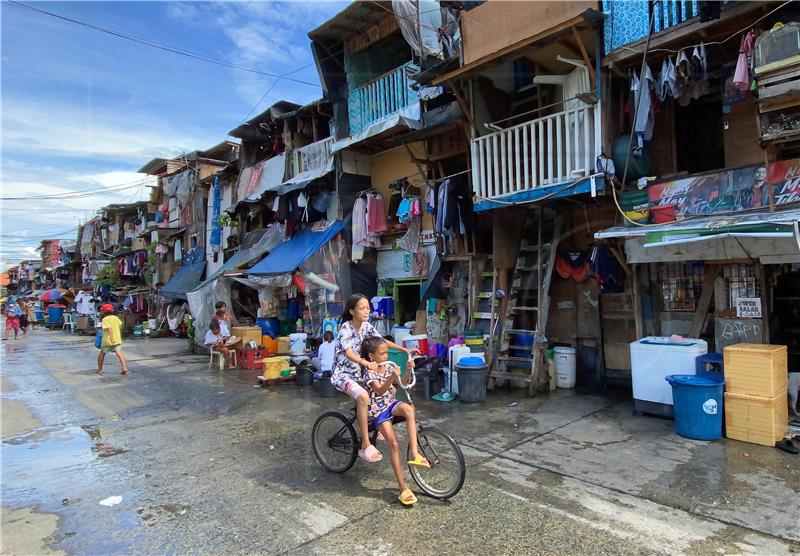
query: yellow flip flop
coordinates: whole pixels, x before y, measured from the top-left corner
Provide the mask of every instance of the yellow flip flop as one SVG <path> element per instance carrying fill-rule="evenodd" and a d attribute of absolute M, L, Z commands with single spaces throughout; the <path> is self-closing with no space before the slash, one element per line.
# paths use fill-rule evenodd
<path fill-rule="evenodd" d="M 405 506 L 409 506 L 414 505 L 417 501 L 417 499 L 413 492 L 407 487 L 398 497 L 399 501 Z"/>
<path fill-rule="evenodd" d="M 419 467 L 430 468 L 430 464 L 424 457 L 419 454 L 418 453 L 414 460 L 407 461 L 408 465 L 419 466 Z"/>

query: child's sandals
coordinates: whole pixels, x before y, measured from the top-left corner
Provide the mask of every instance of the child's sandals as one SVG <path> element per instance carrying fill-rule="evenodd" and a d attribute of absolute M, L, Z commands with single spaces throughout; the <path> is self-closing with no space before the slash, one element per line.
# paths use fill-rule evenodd
<path fill-rule="evenodd" d="M 424 457 L 418 454 L 414 459 L 407 462 L 409 465 L 427 468 L 430 468 L 430 464 Z"/>
<path fill-rule="evenodd" d="M 413 492 L 407 487 L 398 497 L 399 501 L 405 506 L 410 506 L 414 505 L 417 501 L 417 499 Z"/>

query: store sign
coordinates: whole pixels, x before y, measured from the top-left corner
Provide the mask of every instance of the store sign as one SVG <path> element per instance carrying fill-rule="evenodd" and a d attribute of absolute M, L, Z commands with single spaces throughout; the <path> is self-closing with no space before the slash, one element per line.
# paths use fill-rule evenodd
<path fill-rule="evenodd" d="M 775 200 L 775 205 L 783 205 L 796 202 L 800 202 L 800 158 L 790 160 L 778 161 L 770 165 L 767 180 L 773 187 Z"/>
<path fill-rule="evenodd" d="M 743 298 L 741 297 L 736 299 L 736 310 L 737 318 L 762 318 L 761 303 L 761 298 Z"/>
<path fill-rule="evenodd" d="M 651 206 L 675 205 L 677 217 L 711 215 L 717 213 L 745 210 L 769 206 L 769 184 L 773 188 L 776 206 L 785 205 L 800 201 L 800 158 L 774 162 L 767 168 L 761 165 L 756 165 L 695 175 L 651 185 L 648 189 L 648 195 Z"/>

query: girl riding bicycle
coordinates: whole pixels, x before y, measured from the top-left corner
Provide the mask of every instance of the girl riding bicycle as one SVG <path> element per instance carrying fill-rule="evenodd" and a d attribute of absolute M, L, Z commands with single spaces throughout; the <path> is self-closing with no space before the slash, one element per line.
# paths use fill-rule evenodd
<path fill-rule="evenodd" d="M 393 416 L 406 419 L 411 460 L 407 462 L 411 466 L 430 467 L 428 461 L 418 453 L 417 429 L 414 406 L 396 399 L 396 390 L 392 383 L 400 376 L 400 368 L 394 363 L 388 360 L 388 342 L 380 337 L 369 337 L 362 342 L 361 357 L 375 366 L 364 371 L 369 391 L 370 400 L 369 407 L 369 421 L 384 437 L 389 447 L 393 470 L 400 489 L 399 501 L 404 505 L 413 505 L 418 500 L 406 484 L 400 460 L 399 442 L 392 425 Z M 414 364 L 410 359 L 406 367 L 410 367 Z M 408 384 L 405 379 L 402 384 Z"/>
<path fill-rule="evenodd" d="M 365 388 L 364 373 L 361 367 L 373 371 L 378 370 L 378 364 L 361 357 L 362 343 L 366 338 L 374 337 L 383 339 L 368 321 L 371 310 L 369 300 L 361 294 L 355 294 L 350 297 L 345 305 L 337 338 L 331 380 L 336 389 L 355 399 L 357 420 L 361 435 L 361 446 L 358 452 L 359 457 L 366 462 L 373 463 L 381 461 L 382 455 L 370 442 L 368 431 L 368 414 L 369 396 Z M 389 347 L 413 355 L 417 350 L 409 350 L 389 341 L 384 341 Z"/>

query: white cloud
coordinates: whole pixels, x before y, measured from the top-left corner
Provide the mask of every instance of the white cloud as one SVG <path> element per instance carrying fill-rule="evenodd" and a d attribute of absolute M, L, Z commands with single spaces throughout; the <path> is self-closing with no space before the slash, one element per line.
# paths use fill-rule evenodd
<path fill-rule="evenodd" d="M 174 156 L 194 149 L 199 144 L 212 144 L 219 138 L 212 138 L 207 130 L 197 130 L 196 134 L 187 134 L 187 130 L 179 131 L 170 127 L 168 121 L 141 114 L 106 111 L 102 108 L 45 102 L 6 97 L 3 102 L 3 150 L 22 152 L 41 151 L 49 154 L 123 159 L 143 162 L 155 156 Z"/>

